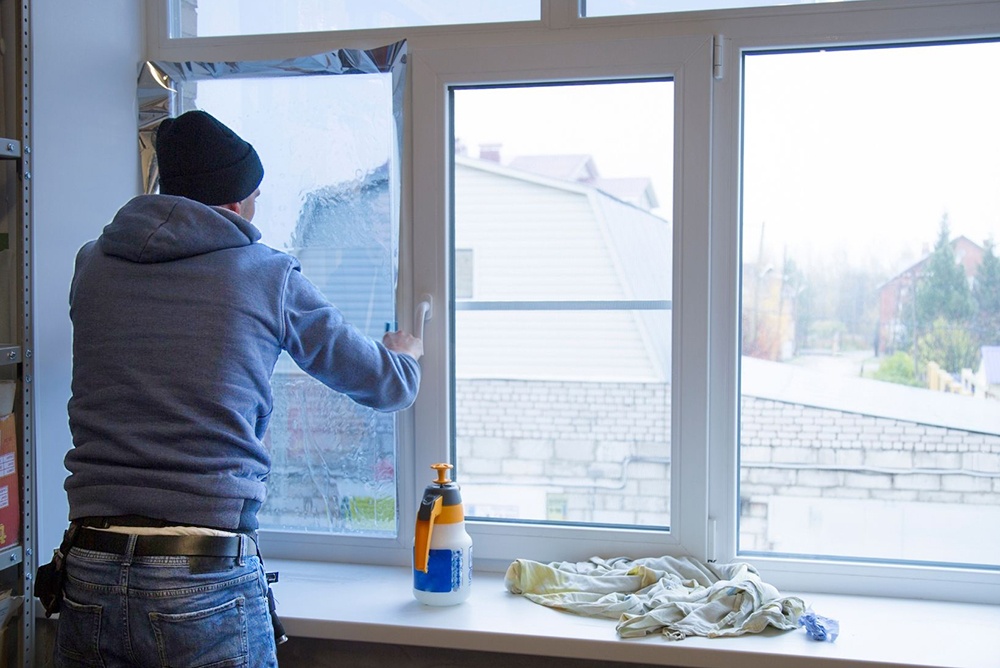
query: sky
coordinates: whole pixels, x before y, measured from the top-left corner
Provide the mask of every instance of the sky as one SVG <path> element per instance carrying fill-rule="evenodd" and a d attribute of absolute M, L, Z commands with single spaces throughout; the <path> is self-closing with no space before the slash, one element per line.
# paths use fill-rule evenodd
<path fill-rule="evenodd" d="M 804 260 L 843 247 L 857 260 L 903 248 L 918 253 L 936 240 L 942 216 L 948 216 L 953 237 L 961 233 L 981 245 L 988 236 L 1000 239 L 1000 57 L 1000 42 L 989 43 L 749 56 L 746 60 L 744 196 L 743 215 L 746 239 L 759 239 L 761 225 L 765 225 L 766 242 L 785 245 Z"/>
<path fill-rule="evenodd" d="M 464 89 L 455 91 L 454 132 L 456 138 L 465 144 L 471 157 L 478 157 L 481 144 L 500 143 L 502 164 L 520 155 L 559 154 L 591 154 L 602 177 L 646 177 L 652 180 L 658 199 L 665 204 L 664 216 L 669 218 L 673 164 L 673 83 L 669 81 L 575 85 Z"/>
<path fill-rule="evenodd" d="M 755 258 L 762 231 L 772 258 L 787 252 L 803 264 L 840 253 L 849 262 L 885 261 L 889 272 L 904 268 L 935 242 L 942 217 L 948 215 L 953 236 L 963 234 L 981 245 L 988 236 L 1000 240 L 1000 80 L 1000 43 L 753 55 L 746 58 L 744 190 L 742 204 L 746 258 Z M 590 153 L 602 177 L 648 176 L 653 182 L 664 217 L 672 218 L 672 83 L 604 85 L 465 90 L 456 92 L 455 133 L 476 157 L 480 143 L 502 143 L 502 163 L 525 154 Z"/>
<path fill-rule="evenodd" d="M 831 2 L 839 2 L 845 0 L 586 0 L 586 15 L 594 17 L 665 12 L 695 11 L 781 5 L 816 4 Z"/>
<path fill-rule="evenodd" d="M 536 0 L 360 0 L 200 0 L 197 26 L 182 26 L 182 30 L 195 31 L 201 36 L 284 33 L 333 30 L 347 30 L 409 26 L 535 20 L 540 18 L 540 1 Z"/>

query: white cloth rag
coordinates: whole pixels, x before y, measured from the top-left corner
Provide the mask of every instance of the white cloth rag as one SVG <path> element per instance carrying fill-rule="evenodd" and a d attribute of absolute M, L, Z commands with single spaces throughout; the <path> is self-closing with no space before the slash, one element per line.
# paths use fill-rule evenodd
<path fill-rule="evenodd" d="M 693 559 L 664 556 L 631 560 L 621 557 L 606 560 L 596 557 L 584 562 L 555 562 L 546 564 L 524 559 L 515 560 L 507 569 L 505 583 L 507 590 L 539 604 L 583 615 L 618 618 L 617 631 L 621 637 L 643 636 L 658 630 L 669 640 L 679 640 L 692 635 L 712 638 L 761 632 L 769 625 L 784 630 L 796 629 L 799 616 L 806 611 L 806 604 L 797 597 L 781 596 L 776 588 L 762 581 L 754 567 L 746 563 L 704 564 Z"/>

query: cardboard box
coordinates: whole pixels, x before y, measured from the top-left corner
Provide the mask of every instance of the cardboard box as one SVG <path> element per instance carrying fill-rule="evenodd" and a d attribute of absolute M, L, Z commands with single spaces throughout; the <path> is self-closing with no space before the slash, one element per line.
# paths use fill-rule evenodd
<path fill-rule="evenodd" d="M 12 413 L 14 409 L 14 402 L 17 388 L 16 381 L 12 380 L 0 380 L 0 416 L 6 415 Z"/>
<path fill-rule="evenodd" d="M 19 543 L 21 513 L 19 501 L 19 479 L 17 462 L 18 440 L 15 414 L 0 416 L 0 550 Z"/>
<path fill-rule="evenodd" d="M 10 590 L 0 591 L 0 668 L 7 668 L 15 663 L 11 658 L 17 656 L 17 645 L 15 641 L 8 641 L 9 637 L 16 636 L 17 632 L 16 623 L 24 600 L 22 596 L 12 596 Z M 8 631 L 12 626 L 16 627 L 9 634 Z"/>

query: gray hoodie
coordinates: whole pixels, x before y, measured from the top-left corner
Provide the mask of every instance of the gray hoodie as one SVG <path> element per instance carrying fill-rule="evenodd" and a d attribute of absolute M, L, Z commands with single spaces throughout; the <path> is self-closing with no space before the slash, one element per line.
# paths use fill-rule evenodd
<path fill-rule="evenodd" d="M 414 358 L 390 351 L 344 321 L 342 314 L 301 273 L 297 259 L 258 243 L 260 232 L 246 220 L 229 211 L 173 196 L 144 194 L 125 204 L 99 238 L 80 249 L 70 293 L 70 314 L 74 329 L 72 397 L 68 406 L 74 447 L 65 457 L 71 519 L 89 516 L 140 515 L 178 523 L 229 529 L 256 529 L 256 513 L 263 500 L 271 460 L 261 442 L 272 410 L 270 377 L 282 349 L 308 374 L 359 403 L 381 411 L 397 411 L 412 405 L 419 387 L 420 369 Z"/>

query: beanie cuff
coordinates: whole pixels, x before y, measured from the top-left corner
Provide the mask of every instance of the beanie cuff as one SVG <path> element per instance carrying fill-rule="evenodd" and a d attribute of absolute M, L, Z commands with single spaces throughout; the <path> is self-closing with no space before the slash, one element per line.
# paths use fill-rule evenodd
<path fill-rule="evenodd" d="M 241 160 L 229 166 L 198 174 L 188 174 L 167 176 L 160 174 L 160 193 L 168 195 L 180 195 L 210 205 L 220 205 L 241 202 L 251 195 L 259 186 L 263 178 L 264 171 L 258 155 L 252 146 L 248 144 L 249 150 Z"/>

